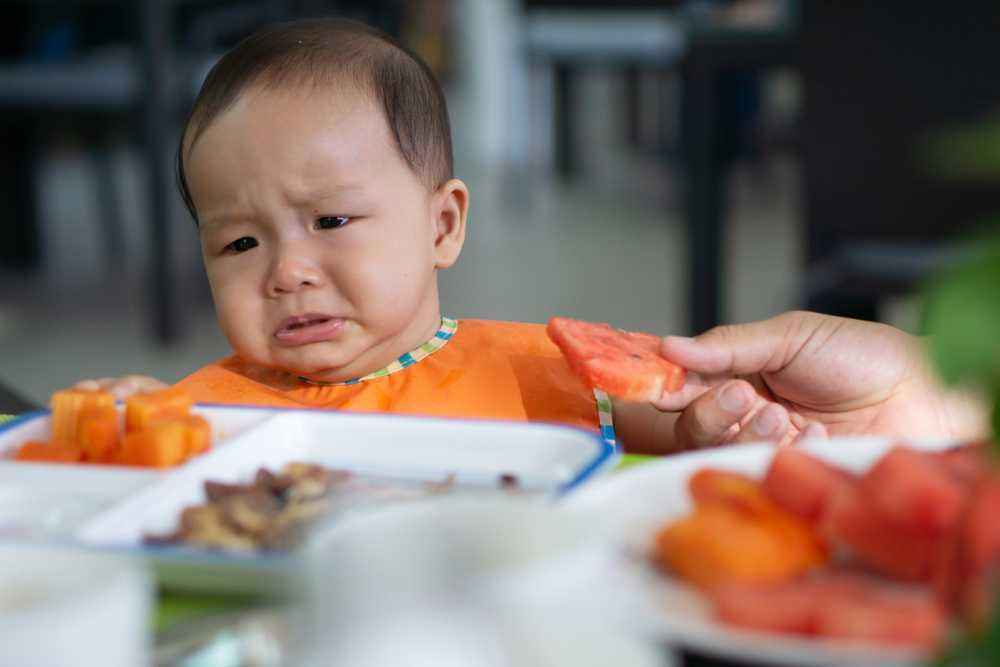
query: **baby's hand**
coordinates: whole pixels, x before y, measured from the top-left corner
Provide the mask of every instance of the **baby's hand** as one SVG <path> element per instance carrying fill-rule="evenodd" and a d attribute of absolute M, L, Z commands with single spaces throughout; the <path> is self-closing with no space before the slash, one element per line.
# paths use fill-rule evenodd
<path fill-rule="evenodd" d="M 75 384 L 73 388 L 88 390 L 102 390 L 112 393 L 117 399 L 122 400 L 134 394 L 166 389 L 168 385 L 152 377 L 139 375 L 128 375 L 117 378 L 104 378 L 83 380 Z"/>

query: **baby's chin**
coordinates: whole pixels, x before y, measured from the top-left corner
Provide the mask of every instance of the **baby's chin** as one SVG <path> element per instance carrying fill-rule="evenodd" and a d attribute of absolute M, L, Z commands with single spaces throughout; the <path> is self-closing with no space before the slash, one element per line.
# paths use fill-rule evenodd
<path fill-rule="evenodd" d="M 363 376 L 380 368 L 382 366 L 369 368 L 362 360 L 360 355 L 350 355 L 328 351 L 312 351 L 300 350 L 295 354 L 288 354 L 272 355 L 256 363 L 316 382 L 343 382 Z"/>

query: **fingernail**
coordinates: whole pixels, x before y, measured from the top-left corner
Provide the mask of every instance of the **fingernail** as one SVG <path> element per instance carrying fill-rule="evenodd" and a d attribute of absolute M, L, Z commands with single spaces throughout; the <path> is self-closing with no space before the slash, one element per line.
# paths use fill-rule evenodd
<path fill-rule="evenodd" d="M 774 434 L 780 426 L 780 419 L 774 410 L 769 407 L 765 407 L 761 412 L 754 420 L 752 424 L 752 428 L 755 434 L 759 436 L 764 437 Z"/>
<path fill-rule="evenodd" d="M 672 335 L 665 337 L 665 340 L 669 340 L 684 343 L 691 343 L 695 341 L 695 338 L 691 337 Z"/>
<path fill-rule="evenodd" d="M 718 399 L 718 405 L 725 411 L 731 413 L 743 412 L 748 406 L 749 398 L 745 388 L 738 384 L 734 383 L 724 388 L 720 393 Z"/>

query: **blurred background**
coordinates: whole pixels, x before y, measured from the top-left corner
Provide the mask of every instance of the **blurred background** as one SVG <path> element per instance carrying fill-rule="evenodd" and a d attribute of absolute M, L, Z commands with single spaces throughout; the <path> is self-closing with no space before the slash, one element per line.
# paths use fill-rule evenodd
<path fill-rule="evenodd" d="M 194 228 L 175 190 L 172 163 L 180 127 L 203 77 L 222 51 L 267 22 L 305 16 L 340 15 L 364 20 L 389 32 L 428 61 L 446 86 L 454 132 L 457 170 L 473 191 L 467 246 L 458 265 L 442 275 L 443 311 L 450 316 L 543 321 L 555 313 L 666 334 L 699 332 L 721 322 L 753 320 L 799 307 L 917 327 L 915 289 L 931 269 L 952 260 L 962 236 L 1000 211 L 1000 67 L 995 53 L 1000 33 L 1000 6 L 994 0 L 945 3 L 748 0 L 369 0 L 172 0 L 0 0 L 0 205 L 5 240 L 0 246 L 0 383 L 10 390 L 6 410 L 46 402 L 51 392 L 80 378 L 142 373 L 172 382 L 228 352 L 216 326 Z"/>

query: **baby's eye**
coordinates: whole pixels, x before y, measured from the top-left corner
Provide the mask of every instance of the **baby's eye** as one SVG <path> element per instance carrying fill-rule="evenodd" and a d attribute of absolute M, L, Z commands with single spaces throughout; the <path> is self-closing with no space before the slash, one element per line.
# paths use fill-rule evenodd
<path fill-rule="evenodd" d="M 346 216 L 321 216 L 316 219 L 314 225 L 314 229 L 335 229 L 344 226 L 349 222 L 350 218 Z"/>
<path fill-rule="evenodd" d="M 225 247 L 224 250 L 236 253 L 240 253 L 245 252 L 257 246 L 258 244 L 257 240 L 252 237 L 241 237 L 232 242 Z"/>

